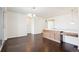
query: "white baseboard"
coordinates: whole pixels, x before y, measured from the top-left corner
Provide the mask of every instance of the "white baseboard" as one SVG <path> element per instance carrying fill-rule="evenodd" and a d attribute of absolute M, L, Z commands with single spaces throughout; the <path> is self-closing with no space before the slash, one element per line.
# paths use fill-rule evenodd
<path fill-rule="evenodd" d="M 18 37 L 27 36 L 27 33 L 26 35 L 22 35 L 14 36 L 7 37 L 6 41 L 8 38 L 14 38 Z"/>
<path fill-rule="evenodd" d="M 6 41 L 5 39 L 0 48 L 0 53 L 1 51 L 3 46 L 5 41 Z"/>

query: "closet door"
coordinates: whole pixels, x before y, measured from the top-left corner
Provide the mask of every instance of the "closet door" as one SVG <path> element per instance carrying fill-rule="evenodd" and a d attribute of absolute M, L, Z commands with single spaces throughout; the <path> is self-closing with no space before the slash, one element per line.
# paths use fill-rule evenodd
<path fill-rule="evenodd" d="M 1 47 L 3 42 L 4 32 L 4 28 L 3 30 L 4 26 L 3 28 L 4 24 L 3 21 L 4 23 L 3 18 L 3 10 L 0 6 L 0 49 Z"/>

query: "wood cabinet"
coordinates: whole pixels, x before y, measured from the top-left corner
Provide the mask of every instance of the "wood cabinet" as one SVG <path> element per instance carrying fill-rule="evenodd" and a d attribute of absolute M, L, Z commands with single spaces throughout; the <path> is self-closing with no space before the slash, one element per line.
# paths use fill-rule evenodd
<path fill-rule="evenodd" d="M 48 39 L 60 42 L 60 31 L 54 30 L 43 30 L 43 37 Z"/>

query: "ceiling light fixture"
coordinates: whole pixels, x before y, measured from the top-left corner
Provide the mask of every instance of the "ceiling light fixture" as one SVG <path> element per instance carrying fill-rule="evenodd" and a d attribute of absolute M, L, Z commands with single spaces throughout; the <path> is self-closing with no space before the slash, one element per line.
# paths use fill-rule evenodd
<path fill-rule="evenodd" d="M 74 14 L 76 14 L 75 9 L 75 8 L 71 10 L 71 15 L 72 19 L 70 23 L 70 24 L 74 25 L 75 24 L 74 19 L 76 15 Z"/>
<path fill-rule="evenodd" d="M 70 24 L 74 25 L 76 23 L 72 22 Z"/>
<path fill-rule="evenodd" d="M 34 12 L 36 8 L 37 7 L 32 7 L 31 11 L 32 12 L 27 15 L 29 17 L 35 17 L 37 15 L 35 14 L 34 13 Z"/>

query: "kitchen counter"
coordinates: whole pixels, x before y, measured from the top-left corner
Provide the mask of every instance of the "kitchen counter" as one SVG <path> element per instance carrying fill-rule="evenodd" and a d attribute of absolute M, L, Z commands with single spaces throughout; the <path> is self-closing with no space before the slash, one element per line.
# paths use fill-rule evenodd
<path fill-rule="evenodd" d="M 47 28 L 43 30 L 52 31 L 58 31 L 63 32 L 63 34 L 61 33 L 63 35 L 69 36 L 78 37 L 78 32 L 76 31 L 65 30 L 55 29 L 50 29 Z"/>

